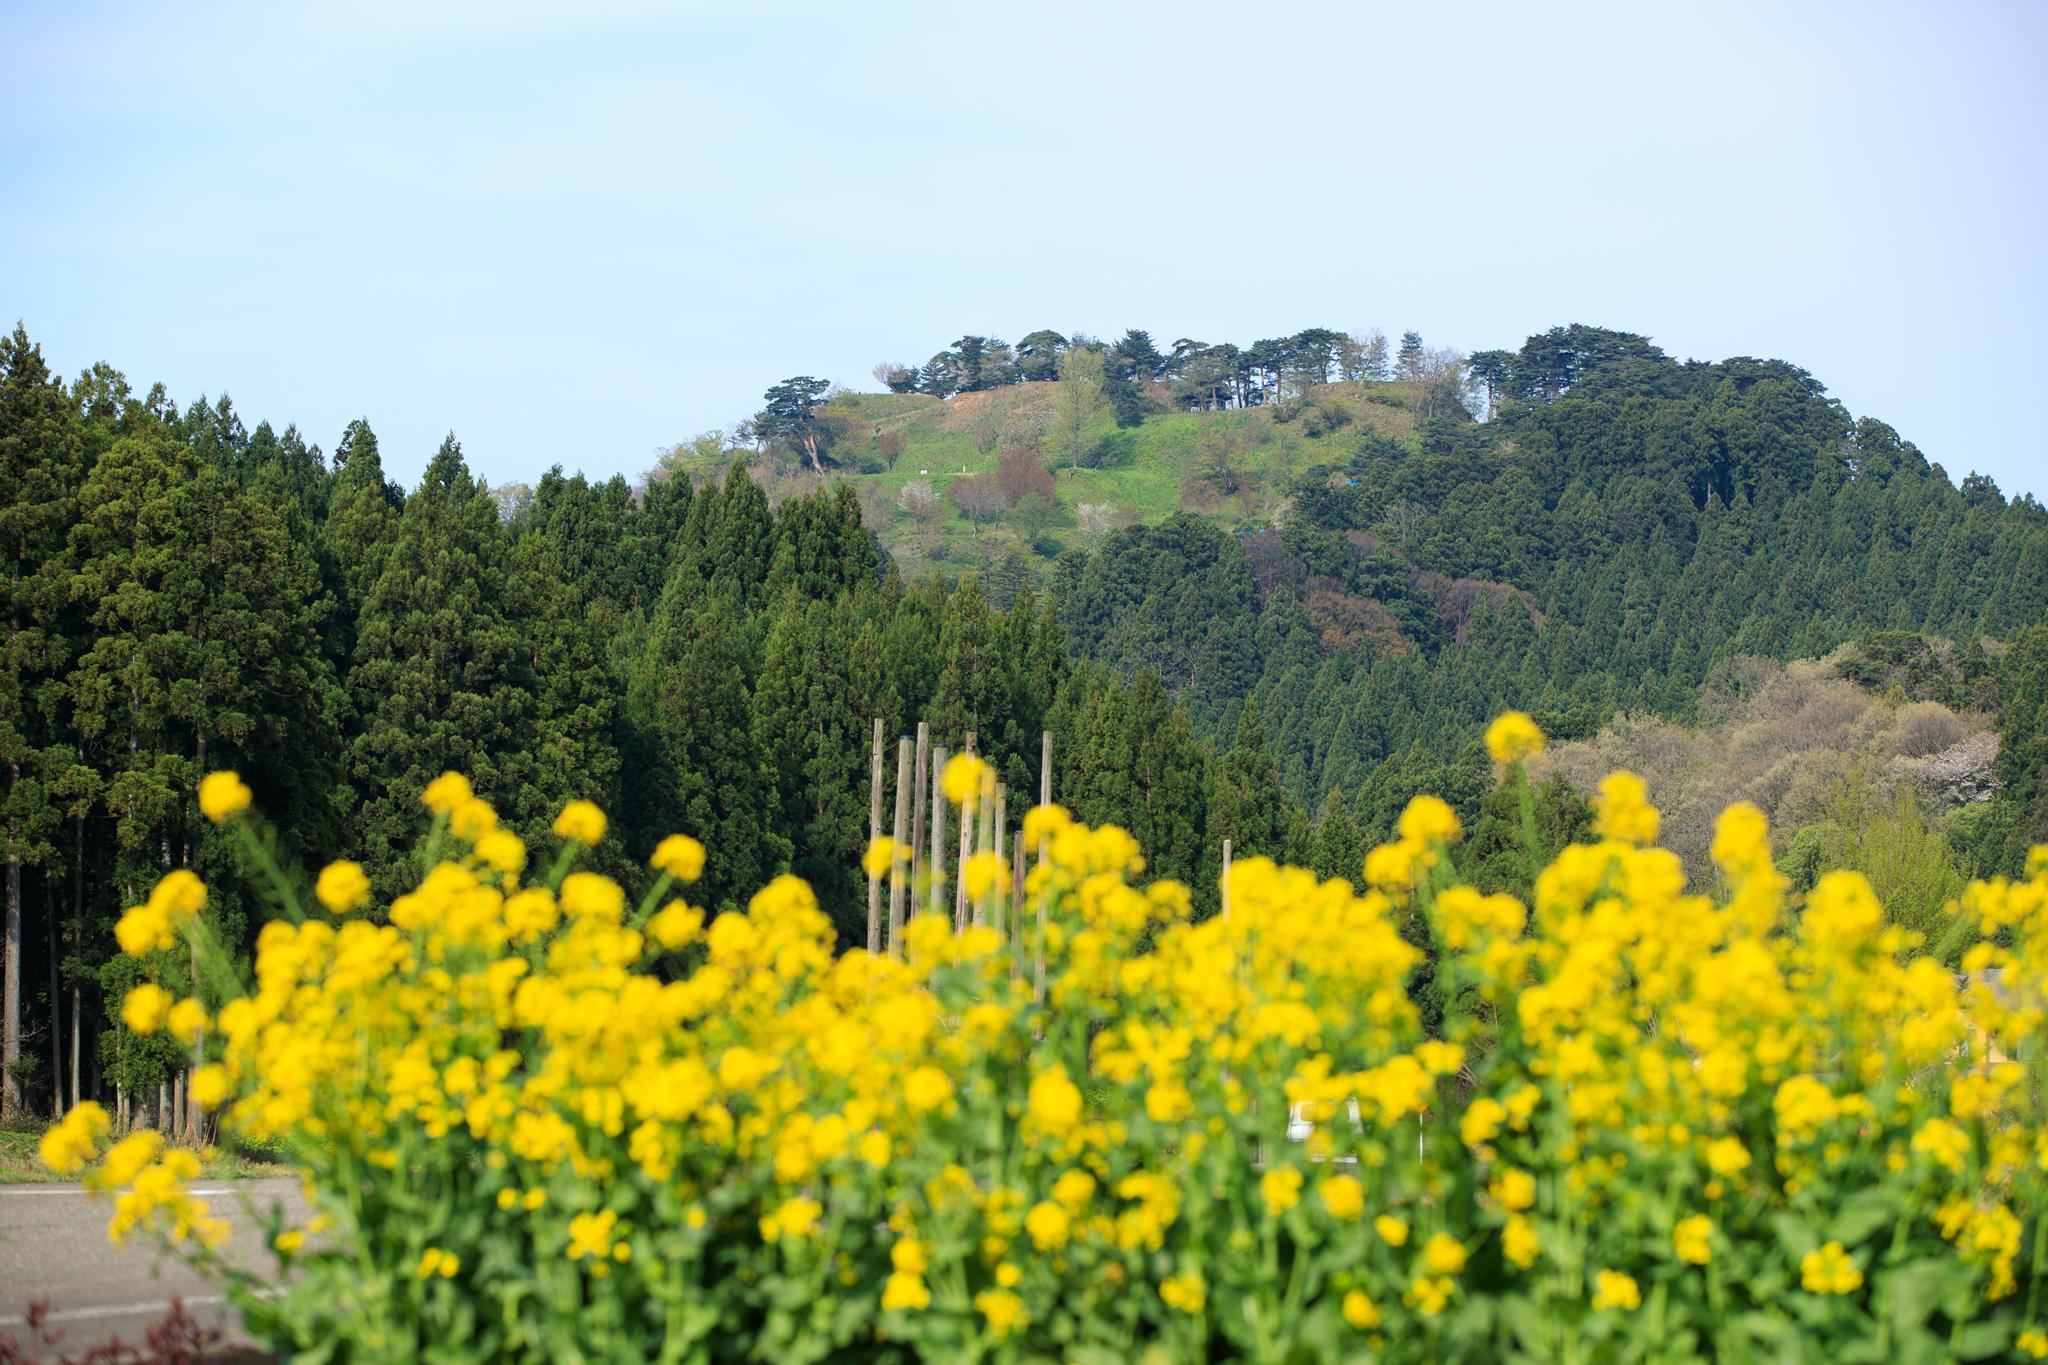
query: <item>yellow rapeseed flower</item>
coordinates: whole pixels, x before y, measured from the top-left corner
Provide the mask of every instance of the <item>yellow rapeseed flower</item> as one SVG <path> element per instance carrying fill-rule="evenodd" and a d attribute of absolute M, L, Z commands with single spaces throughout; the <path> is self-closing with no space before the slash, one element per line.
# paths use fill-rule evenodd
<path fill-rule="evenodd" d="M 116 939 L 124 954 L 135 957 L 145 956 L 148 952 L 172 948 L 178 939 L 169 916 L 154 905 L 133 906 L 122 914 L 115 927 Z"/>
<path fill-rule="evenodd" d="M 1398 819 L 1397 832 L 1402 840 L 1420 843 L 1456 841 L 1462 833 L 1461 823 L 1449 804 L 1437 797 L 1425 794 L 1412 798 Z"/>
<path fill-rule="evenodd" d="M 490 803 L 480 798 L 473 796 L 459 804 L 450 812 L 450 828 L 457 838 L 472 844 L 496 828 L 498 823 L 497 813 Z"/>
<path fill-rule="evenodd" d="M 1691 1215 L 1678 1221 L 1674 1228 L 1673 1242 L 1675 1252 L 1680 1259 L 1693 1265 L 1706 1265 L 1711 1257 L 1710 1239 L 1713 1229 L 1712 1221 L 1704 1215 Z"/>
<path fill-rule="evenodd" d="M 1259 1184 L 1260 1195 L 1269 1214 L 1277 1217 L 1299 1204 L 1304 1179 L 1300 1171 L 1290 1167 L 1277 1167 L 1264 1173 Z"/>
<path fill-rule="evenodd" d="M 204 883 L 191 871 L 181 868 L 165 874 L 151 891 L 147 907 L 164 916 L 174 925 L 197 915 L 207 904 L 207 892 Z"/>
<path fill-rule="evenodd" d="M 702 843 L 688 835 L 674 834 L 666 837 L 660 842 L 650 860 L 650 865 L 679 881 L 690 883 L 701 877 L 705 863 L 706 851 Z"/>
<path fill-rule="evenodd" d="M 1342 1302 L 1342 1314 L 1347 1324 L 1359 1331 L 1368 1331 L 1380 1325 L 1382 1318 L 1381 1312 L 1369 1295 L 1362 1290 L 1354 1288 L 1346 1292 Z"/>
<path fill-rule="evenodd" d="M 1320 1199 L 1331 1216 L 1341 1221 L 1352 1221 L 1361 1217 L 1365 1206 L 1364 1186 L 1357 1178 L 1349 1175 L 1338 1175 L 1324 1179 L 1317 1188 Z"/>
<path fill-rule="evenodd" d="M 230 1082 L 226 1068 L 218 1064 L 208 1064 L 194 1072 L 191 1084 L 192 1096 L 202 1107 L 210 1111 L 217 1110 L 230 1093 Z"/>
<path fill-rule="evenodd" d="M 560 906 L 570 916 L 614 924 L 622 920 L 624 905 L 624 891 L 615 881 L 600 874 L 577 872 L 564 877 L 559 896 Z"/>
<path fill-rule="evenodd" d="M 248 808 L 254 795 L 237 773 L 230 769 L 209 774 L 201 780 L 198 790 L 198 797 L 201 810 L 208 820 L 218 826 L 234 815 Z"/>
<path fill-rule="evenodd" d="M 1522 1212 L 1534 1206 L 1537 1193 L 1537 1181 L 1529 1172 L 1514 1168 L 1500 1170 L 1489 1185 L 1489 1192 L 1509 1212 Z"/>
<path fill-rule="evenodd" d="M 1929 1156 L 1937 1164 L 1959 1174 L 1963 1172 L 1972 1144 L 1969 1134 L 1956 1123 L 1944 1118 L 1932 1118 L 1923 1123 L 1911 1140 L 1910 1147 L 1913 1152 Z"/>
<path fill-rule="evenodd" d="M 1595 1274 L 1595 1291 L 1590 1305 L 1597 1311 L 1617 1309 L 1631 1311 L 1641 1307 L 1641 1295 L 1638 1283 L 1631 1275 L 1603 1268 Z"/>
<path fill-rule="evenodd" d="M 1491 1141 L 1500 1131 L 1507 1118 L 1507 1110 L 1500 1102 L 1489 1096 L 1481 1096 L 1470 1103 L 1460 1121 L 1460 1136 L 1465 1146 L 1476 1148 Z"/>
<path fill-rule="evenodd" d="M 188 1044 L 196 1043 L 202 1035 L 209 1022 L 205 1009 L 197 999 L 187 998 L 179 1001 L 170 1008 L 165 1018 L 169 1033 L 174 1037 Z"/>
<path fill-rule="evenodd" d="M 679 900 L 675 900 L 665 905 L 648 920 L 646 927 L 649 936 L 663 948 L 671 952 L 679 950 L 701 937 L 704 920 L 704 911 Z"/>
<path fill-rule="evenodd" d="M 1169 1306 L 1190 1315 L 1200 1315 L 1206 1304 L 1206 1286 L 1202 1276 L 1189 1270 L 1163 1279 L 1159 1287 L 1160 1298 Z"/>
<path fill-rule="evenodd" d="M 1067 1243 L 1072 1223 L 1071 1216 L 1063 1206 L 1053 1201 L 1041 1201 L 1028 1212 L 1025 1219 L 1025 1229 L 1032 1239 L 1035 1247 L 1041 1251 L 1055 1250 Z"/>
<path fill-rule="evenodd" d="M 1517 1213 L 1509 1217 L 1502 1231 L 1502 1255 L 1518 1269 L 1527 1270 L 1540 1255 L 1540 1238 L 1532 1221 L 1525 1214 Z"/>
<path fill-rule="evenodd" d="M 570 1241 L 564 1253 L 569 1260 L 600 1259 L 610 1256 L 617 1215 L 615 1211 L 607 1209 L 601 1211 L 579 1214 L 571 1218 L 569 1228 Z"/>
<path fill-rule="evenodd" d="M 862 859 L 863 870 L 870 879 L 879 879 L 887 874 L 898 859 L 896 840 L 888 836 L 881 836 L 870 843 Z"/>
<path fill-rule="evenodd" d="M 1511 710 L 1494 719 L 1485 732 L 1485 743 L 1494 762 L 1503 765 L 1521 762 L 1541 752 L 1545 746 L 1545 736 L 1530 716 L 1521 711 Z"/>
<path fill-rule="evenodd" d="M 1029 1323 L 1031 1317 L 1022 1299 L 1005 1287 L 982 1291 L 974 1296 L 973 1305 L 985 1318 L 992 1334 L 998 1339 L 1014 1334 Z"/>
<path fill-rule="evenodd" d="M 928 1112 L 946 1104 L 953 1097 L 954 1089 L 951 1079 L 937 1067 L 926 1065 L 912 1070 L 903 1082 L 903 1092 L 906 1104 L 916 1113 Z"/>
<path fill-rule="evenodd" d="M 60 1121 L 49 1128 L 40 1140 L 38 1154 L 41 1161 L 60 1176 L 71 1176 L 92 1158 L 98 1140 L 110 1131 L 110 1119 L 104 1108 L 96 1102 L 87 1101 L 73 1107 Z"/>
<path fill-rule="evenodd" d="M 1605 837 L 1636 844 L 1651 844 L 1657 839 L 1660 822 L 1659 812 L 1649 804 L 1646 784 L 1638 775 L 1624 771 L 1617 771 L 1600 780 L 1597 789 L 1595 831 Z"/>
<path fill-rule="evenodd" d="M 522 840 L 512 831 L 501 828 L 486 833 L 476 841 L 474 850 L 477 860 L 499 873 L 508 876 L 515 875 L 524 869 L 527 861 L 527 851 Z"/>
<path fill-rule="evenodd" d="M 355 861 L 341 860 L 327 864 L 316 880 L 315 897 L 331 912 L 338 915 L 350 912 L 367 903 L 371 893 L 371 884 L 363 867 Z"/>
<path fill-rule="evenodd" d="M 1027 1112 L 1032 1121 L 1050 1136 L 1059 1137 L 1069 1133 L 1081 1117 L 1082 1099 L 1080 1091 L 1067 1076 L 1063 1065 L 1057 1064 L 1035 1076 L 1028 1091 Z"/>
<path fill-rule="evenodd" d="M 415 1272 L 416 1276 L 423 1280 L 437 1276 L 443 1279 L 451 1279 L 459 1272 L 461 1263 L 459 1254 L 434 1247 L 428 1247 L 423 1252 Z"/>
<path fill-rule="evenodd" d="M 1440 1232 L 1433 1235 L 1423 1249 L 1423 1260 L 1429 1270 L 1438 1275 L 1454 1276 L 1462 1272 L 1467 1260 L 1467 1253 L 1463 1245 L 1455 1238 L 1445 1233 Z"/>
<path fill-rule="evenodd" d="M 1855 1292 L 1863 1284 L 1863 1275 L 1840 1241 L 1830 1241 L 1819 1249 L 1806 1254 L 1801 1260 L 1801 1280 L 1803 1289 L 1818 1295 L 1845 1295 Z"/>
<path fill-rule="evenodd" d="M 1399 1217 L 1383 1213 L 1374 1219 L 1374 1228 L 1378 1235 L 1388 1246 L 1398 1248 L 1404 1246 L 1409 1239 L 1410 1231 L 1408 1223 Z"/>
<path fill-rule="evenodd" d="M 1415 1277 L 1403 1295 L 1404 1302 L 1426 1317 L 1434 1317 L 1444 1312 L 1455 1289 L 1455 1281 L 1447 1276 L 1425 1276 Z"/>
<path fill-rule="evenodd" d="M 559 838 L 576 841 L 587 846 L 594 846 L 602 840 L 607 828 L 607 819 L 602 809 L 589 800 L 572 800 L 566 805 L 553 823 L 552 832 Z"/>
<path fill-rule="evenodd" d="M 125 997 L 122 1007 L 122 1019 L 126 1026 L 135 1033 L 149 1036 L 161 1029 L 169 1016 L 174 1002 L 171 996 L 162 988 L 152 983 L 142 983 L 132 988 Z"/>
<path fill-rule="evenodd" d="M 1735 1175 L 1750 1165 L 1752 1157 L 1740 1139 L 1732 1136 L 1725 1136 L 1709 1144 L 1706 1155 L 1709 1167 L 1716 1174 L 1725 1177 Z"/>
<path fill-rule="evenodd" d="M 429 783 L 423 791 L 422 801 L 428 808 L 442 814 L 451 814 L 458 807 L 472 798 L 474 793 L 466 776 L 456 771 L 445 771 L 442 775 Z"/>
<path fill-rule="evenodd" d="M 928 1308 L 932 1299 L 929 1289 L 919 1276 L 897 1272 L 889 1275 L 885 1283 L 880 1305 L 884 1311 L 916 1311 Z"/>
<path fill-rule="evenodd" d="M 956 805 L 970 809 L 979 798 L 984 778 L 992 772 L 984 761 L 972 754 L 960 753 L 949 758 L 942 772 L 942 786 L 947 799 Z"/>

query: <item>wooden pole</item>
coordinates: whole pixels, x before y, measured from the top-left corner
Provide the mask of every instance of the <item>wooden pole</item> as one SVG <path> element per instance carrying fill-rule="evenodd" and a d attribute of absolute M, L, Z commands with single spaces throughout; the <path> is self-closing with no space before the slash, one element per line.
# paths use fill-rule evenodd
<path fill-rule="evenodd" d="M 999 861 L 1006 861 L 1006 792 L 1000 783 L 996 783 L 990 822 L 987 828 L 990 834 L 989 848 Z M 995 923 L 999 931 L 1003 930 L 1008 919 L 1002 887 L 998 884 L 991 889 L 987 901 L 988 911 L 977 918 L 978 923 Z"/>
<path fill-rule="evenodd" d="M 892 831 L 893 838 L 900 850 L 908 834 L 906 827 L 909 807 L 913 742 L 907 736 L 898 739 L 896 785 Z M 905 900 L 907 866 L 900 856 L 891 861 L 887 951 L 900 958 L 903 951 L 901 941 Z"/>
<path fill-rule="evenodd" d="M 963 806 L 960 821 L 958 861 L 955 866 L 955 893 L 954 920 L 956 932 L 963 931 L 966 924 L 967 902 L 964 870 L 970 854 L 974 851 L 975 807 Z M 965 751 L 970 757 L 976 753 L 977 732 L 969 731 L 966 737 Z M 980 793 L 978 787 L 972 795 L 978 807 Z"/>
<path fill-rule="evenodd" d="M 1222 849 L 1221 906 L 1222 916 L 1226 919 L 1230 917 L 1231 909 L 1229 886 L 1229 880 L 1232 861 L 1232 840 L 1224 839 Z"/>
<path fill-rule="evenodd" d="M 1034 944 L 1034 1000 L 1041 1002 L 1045 999 L 1046 982 L 1045 944 L 1048 914 L 1045 893 L 1041 891 L 1036 904 L 1036 940 Z M 1052 805 L 1052 768 L 1053 746 L 1051 730 L 1042 731 L 1040 805 Z M 1049 840 L 1042 836 L 1036 851 L 1037 862 L 1042 866 L 1049 857 Z"/>
<path fill-rule="evenodd" d="M 930 750 L 929 724 L 921 720 L 917 727 L 910 826 L 912 845 L 909 871 L 911 887 L 915 887 L 919 873 L 925 871 L 928 860 L 926 845 L 926 807 Z"/>
<path fill-rule="evenodd" d="M 1052 766 L 1053 744 L 1051 730 L 1042 731 L 1040 799 L 1040 805 L 1051 805 L 1053 798 Z"/>
<path fill-rule="evenodd" d="M 934 745 L 931 752 L 931 788 L 930 793 L 931 815 L 929 855 L 929 911 L 934 914 L 943 913 L 945 820 L 946 802 L 942 785 L 942 776 L 946 755 L 945 747 Z"/>
<path fill-rule="evenodd" d="M 883 758 L 884 720 L 877 716 L 872 724 L 869 842 L 870 846 L 880 839 L 883 784 Z M 871 955 L 879 953 L 881 948 L 881 924 L 880 879 L 871 877 L 868 884 L 867 923 L 867 950 Z"/>
<path fill-rule="evenodd" d="M 1014 949 L 1021 941 L 1022 908 L 1024 903 L 1026 875 L 1026 855 L 1025 842 L 1020 828 L 1012 845 L 1011 856 L 1011 897 L 1006 926 L 1009 941 Z M 1021 975 L 1021 964 L 1017 964 L 1014 970 Z"/>

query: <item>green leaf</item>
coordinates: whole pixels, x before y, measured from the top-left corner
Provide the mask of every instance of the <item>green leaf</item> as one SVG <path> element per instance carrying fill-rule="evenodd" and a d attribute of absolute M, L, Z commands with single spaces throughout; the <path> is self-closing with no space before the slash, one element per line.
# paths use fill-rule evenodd
<path fill-rule="evenodd" d="M 1902 1332 L 1923 1326 L 1942 1303 L 1955 1276 L 1967 1273 L 1951 1258 L 1922 1257 L 1880 1273 L 1877 1284 L 1880 1297 L 1888 1301 L 1890 1320 L 1895 1331 Z"/>
<path fill-rule="evenodd" d="M 2003 1318 L 1970 1324 L 1952 1339 L 1951 1348 L 1956 1358 L 1966 1360 L 1984 1359 L 2007 1352 L 2011 1343 L 2011 1323 Z"/>
<path fill-rule="evenodd" d="M 1846 1199 L 1829 1226 L 1829 1239 L 1840 1241 L 1847 1248 L 1857 1247 L 1875 1232 L 1892 1224 L 1898 1215 L 1898 1204 L 1889 1190 L 1879 1188 L 1860 1191 Z"/>
<path fill-rule="evenodd" d="M 1781 1211 L 1771 1215 L 1771 1225 L 1781 1246 L 1789 1258 L 1796 1263 L 1807 1254 L 1817 1249 L 1821 1241 L 1807 1221 L 1789 1212 Z"/>

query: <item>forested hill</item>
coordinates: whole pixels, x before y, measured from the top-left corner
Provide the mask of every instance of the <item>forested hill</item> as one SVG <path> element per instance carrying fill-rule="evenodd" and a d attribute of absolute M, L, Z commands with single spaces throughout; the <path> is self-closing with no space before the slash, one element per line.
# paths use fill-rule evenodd
<path fill-rule="evenodd" d="M 973 733 L 1023 809 L 1035 798 L 1039 733 L 1055 734 L 1055 795 L 1087 820 L 1131 827 L 1156 873 L 1188 879 L 1211 906 L 1221 840 L 1347 877 L 1414 791 L 1443 793 L 1475 829 L 1473 872 L 1482 879 L 1503 818 L 1477 732 L 1490 713 L 1522 705 L 1567 739 L 1635 707 L 1684 718 L 1721 660 L 1847 653 L 1829 665 L 1860 685 L 1946 688 L 1945 704 L 1999 712 L 1999 816 L 1971 822 L 1963 856 L 1999 871 L 2048 828 L 2048 515 L 1975 479 L 1959 487 L 1879 422 L 1854 422 L 1803 372 L 1779 362 L 1672 363 L 1640 338 L 1573 328 L 1472 358 L 1413 347 L 1398 371 L 1347 373 L 1324 343 L 1266 350 L 1257 372 L 1201 369 L 1199 351 L 1066 344 L 1045 377 L 966 391 L 834 399 L 790 385 L 746 443 L 697 442 L 637 484 L 552 472 L 531 489 L 485 487 L 450 436 L 411 491 L 391 482 L 369 423 L 351 423 L 329 457 L 292 427 L 246 426 L 227 399 L 181 406 L 101 365 L 65 381 L 19 327 L 0 341 L 0 537 L 9 628 L 0 681 L 8 947 L 26 985 L 7 1002 L 21 1083 L 47 1097 L 53 1077 L 150 1087 L 178 1057 L 169 1041 L 130 1034 L 113 1009 L 140 966 L 112 952 L 110 925 L 166 867 L 191 866 L 216 887 L 212 913 L 231 940 L 251 922 L 233 845 L 198 816 L 193 787 L 207 769 L 240 769 L 294 868 L 352 855 L 395 885 L 421 822 L 418 790 L 444 768 L 468 771 L 510 826 L 538 838 L 563 800 L 590 796 L 616 815 L 599 863 L 623 868 L 673 830 L 699 835 L 711 850 L 699 898 L 716 907 L 782 869 L 810 878 L 849 942 L 857 936 L 871 718 L 956 749 Z M 904 494 L 959 441 L 989 466 L 948 485 L 966 558 L 904 541 Z M 1584 827 L 1578 797 L 1553 784 L 1539 812 L 1554 841 Z M 1080 517 L 1074 485 L 1142 492 L 1115 516 Z M 942 527 L 924 508 L 910 539 Z"/>
<path fill-rule="evenodd" d="M 1573 328 L 1577 345 L 1559 353 L 1552 335 L 1517 352 L 1476 358 L 1494 377 L 1493 420 L 1477 422 L 1461 403 L 1440 403 L 1407 444 L 1366 436 L 1342 457 L 1297 478 L 1280 525 L 1224 525 L 1187 515 L 1111 533 L 1094 552 L 1060 559 L 1054 592 L 1074 650 L 1123 670 L 1155 668 L 1203 732 L 1227 741 L 1243 697 L 1257 697 L 1286 784 L 1303 798 L 1443 780 L 1444 765 L 1470 762 L 1479 723 L 1506 705 L 1527 705 L 1557 734 L 1585 734 L 1614 712 L 1637 707 L 1682 716 L 1715 663 L 1740 653 L 1792 659 L 1903 631 L 1943 639 L 1981 666 L 1984 638 L 2004 642 L 2048 612 L 2048 516 L 2030 497 L 2008 502 L 1983 478 L 1957 485 L 1881 421 L 1853 421 L 1810 375 L 1780 361 L 1676 364 L 1640 339 Z"/>

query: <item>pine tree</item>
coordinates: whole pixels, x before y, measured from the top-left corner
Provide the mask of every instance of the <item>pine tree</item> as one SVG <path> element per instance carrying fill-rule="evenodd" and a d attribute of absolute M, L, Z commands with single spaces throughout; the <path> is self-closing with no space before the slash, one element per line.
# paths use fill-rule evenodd
<path fill-rule="evenodd" d="M 1220 859 L 1220 840 L 1231 839 L 1234 857 L 1265 856 L 1281 859 L 1287 857 L 1290 841 L 1289 809 L 1292 804 L 1280 783 L 1277 765 L 1266 747 L 1265 732 L 1257 701 L 1247 701 L 1239 720 L 1234 742 L 1215 767 L 1208 806 L 1208 842 L 1216 846 L 1209 855 Z"/>
<path fill-rule="evenodd" d="M 945 599 L 938 640 L 939 672 L 928 715 L 935 740 L 957 749 L 973 734 L 981 754 L 990 753 L 1007 709 L 1008 689 L 1003 670 L 996 622 L 971 577 Z"/>
<path fill-rule="evenodd" d="M 849 640 L 837 627 L 828 603 L 804 600 L 791 593 L 767 635 L 760 677 L 752 699 L 754 743 L 774 773 L 774 825 L 791 846 L 791 870 L 811 884 L 847 946 L 863 937 L 866 910 L 858 901 L 854 871 L 865 843 L 868 718 L 856 708 L 848 655 Z"/>
<path fill-rule="evenodd" d="M 617 689 L 605 666 L 604 636 L 588 614 L 552 534 L 538 531 L 521 537 L 512 554 L 508 608 L 526 656 L 525 670 L 534 683 L 535 733 L 531 780 L 541 812 L 554 811 L 571 799 L 590 799 L 609 812 L 620 808 L 620 760 L 616 735 Z M 600 852 L 615 855 L 621 845 L 612 840 Z"/>
<path fill-rule="evenodd" d="M 364 420 L 351 421 L 336 449 L 327 514 L 320 531 L 320 555 L 337 606 L 327 637 L 330 656 L 344 675 L 351 666 L 357 632 L 357 621 L 371 589 L 380 577 L 396 531 L 405 497 L 385 476 L 376 436 Z"/>
<path fill-rule="evenodd" d="M 694 897 L 713 908 L 739 905 L 790 857 L 790 843 L 773 827 L 774 782 L 752 733 L 751 684 L 756 668 L 748 624 L 733 591 L 700 601 L 681 568 L 657 608 L 644 653 L 632 663 L 627 701 L 631 735 L 627 771 L 627 808 L 634 818 L 636 854 L 670 833 L 687 833 L 705 842 L 708 854 L 705 873 Z"/>
<path fill-rule="evenodd" d="M 7 787 L 0 801 L 0 836 L 5 838 L 5 931 L 0 974 L 0 1117 L 11 1117 L 20 1102 L 17 1077 L 22 1033 L 23 868 L 46 865 L 56 853 L 51 838 L 62 812 L 50 787 L 71 763 L 61 730 L 61 682 L 72 648 L 61 619 L 70 590 L 70 565 L 65 550 L 67 522 L 73 517 L 84 452 L 62 388 L 19 323 L 10 336 L 0 338 L 0 585 L 7 631 L 0 659 L 0 759 Z"/>
<path fill-rule="evenodd" d="M 1333 788 L 1325 798 L 1317 818 L 1310 866 L 1323 878 L 1342 878 L 1356 885 L 1361 883 L 1365 845 L 1363 836 L 1340 790 Z"/>
<path fill-rule="evenodd" d="M 350 744 L 348 768 L 363 805 L 355 822 L 367 861 L 382 874 L 392 874 L 422 827 L 420 792 L 443 770 L 464 771 L 506 819 L 531 826 L 548 812 L 533 785 L 537 711 L 524 643 L 506 608 L 507 553 L 497 512 L 482 483 L 471 475 L 451 434 L 404 506 L 384 564 L 362 607 L 350 686 L 360 713 L 361 731 Z"/>

